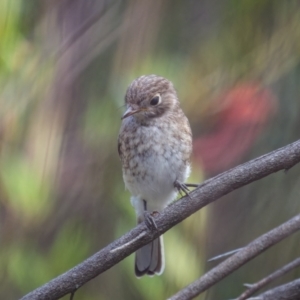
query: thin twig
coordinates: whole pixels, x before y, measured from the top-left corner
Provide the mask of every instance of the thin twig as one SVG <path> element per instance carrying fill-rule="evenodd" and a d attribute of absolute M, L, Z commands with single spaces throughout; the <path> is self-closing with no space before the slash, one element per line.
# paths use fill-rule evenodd
<path fill-rule="evenodd" d="M 158 228 L 156 232 L 151 232 L 143 222 L 133 229 L 80 264 L 68 271 L 33 291 L 22 298 L 24 300 L 44 300 L 42 299 L 52 300 L 57 299 L 69 293 L 110 268 L 141 247 L 147 244 L 206 205 L 231 192 L 254 181 L 258 180 L 270 174 L 281 170 L 288 169 L 300 162 L 300 140 L 289 145 L 236 167 L 204 182 L 198 186 L 195 190 L 190 193 L 194 201 L 185 196 L 180 200 L 173 203 L 154 218 Z M 119 248 L 119 251 L 114 250 Z"/>
<path fill-rule="evenodd" d="M 188 183 L 184 184 L 188 187 L 194 187 L 196 188 L 200 185 L 198 184 Z"/>
<path fill-rule="evenodd" d="M 71 291 L 70 298 L 69 300 L 74 300 L 75 292 L 76 294 L 77 289 L 75 290 L 72 292 Z"/>
<path fill-rule="evenodd" d="M 238 252 L 244 248 L 237 248 L 239 249 L 235 249 L 219 255 L 213 257 L 208 260 L 208 262 L 210 262 L 215 261 L 220 259 L 234 254 Z"/>
<path fill-rule="evenodd" d="M 272 273 L 268 276 L 264 278 L 256 283 L 248 285 L 245 285 L 250 288 L 247 290 L 236 299 L 238 300 L 244 300 L 248 298 L 248 297 L 252 295 L 261 288 L 278 278 L 285 274 L 291 270 L 299 266 L 300 266 L 300 258 L 298 258 L 281 268 Z"/>

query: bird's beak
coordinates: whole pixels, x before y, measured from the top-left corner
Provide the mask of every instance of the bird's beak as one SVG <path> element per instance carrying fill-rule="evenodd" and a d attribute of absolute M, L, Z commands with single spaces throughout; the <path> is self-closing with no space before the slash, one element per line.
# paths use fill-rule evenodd
<path fill-rule="evenodd" d="M 143 110 L 144 109 L 135 109 L 135 110 L 130 107 L 125 111 L 125 112 L 122 117 L 121 119 L 123 120 L 124 119 L 130 116 Z"/>

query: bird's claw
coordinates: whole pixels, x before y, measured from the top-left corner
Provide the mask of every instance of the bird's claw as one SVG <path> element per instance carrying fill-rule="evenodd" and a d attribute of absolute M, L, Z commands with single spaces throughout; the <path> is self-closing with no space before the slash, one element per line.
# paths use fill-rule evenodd
<path fill-rule="evenodd" d="M 177 189 L 181 196 L 183 196 L 183 193 L 186 197 L 187 196 L 191 199 L 192 199 L 189 193 L 190 191 L 187 185 L 176 180 L 174 183 L 174 187 Z"/>
<path fill-rule="evenodd" d="M 151 213 L 147 212 L 149 211 L 144 211 L 144 217 L 145 223 L 146 225 L 149 230 L 154 231 L 158 229 L 157 225 L 153 217 L 154 216 L 157 214 L 159 214 L 159 212 L 155 211 L 154 211 Z"/>

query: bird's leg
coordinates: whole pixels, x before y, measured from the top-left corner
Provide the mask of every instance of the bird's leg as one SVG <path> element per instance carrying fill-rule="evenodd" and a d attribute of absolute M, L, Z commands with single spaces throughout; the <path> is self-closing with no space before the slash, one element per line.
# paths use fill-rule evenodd
<path fill-rule="evenodd" d="M 181 196 L 183 196 L 184 193 L 186 197 L 187 196 L 191 199 L 192 199 L 190 195 L 189 194 L 190 191 L 188 187 L 185 183 L 182 183 L 177 180 L 175 180 L 174 185 L 175 188 L 177 189 Z"/>
<path fill-rule="evenodd" d="M 147 204 L 146 200 L 143 199 L 144 209 L 144 215 L 145 223 L 149 230 L 153 231 L 158 229 L 158 228 L 153 217 L 153 215 L 159 213 L 156 211 L 149 213 L 147 210 Z"/>

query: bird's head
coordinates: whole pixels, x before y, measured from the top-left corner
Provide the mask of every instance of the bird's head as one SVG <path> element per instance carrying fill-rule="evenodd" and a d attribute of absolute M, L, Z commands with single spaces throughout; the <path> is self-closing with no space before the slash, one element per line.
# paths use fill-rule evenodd
<path fill-rule="evenodd" d="M 134 80 L 130 85 L 127 90 L 125 98 L 126 110 L 122 118 L 123 119 L 133 115 L 137 119 L 143 121 L 150 119 L 156 118 L 160 117 L 166 113 L 175 109 L 179 106 L 177 95 L 172 83 L 168 80 L 162 77 L 154 75 L 144 75 Z"/>

